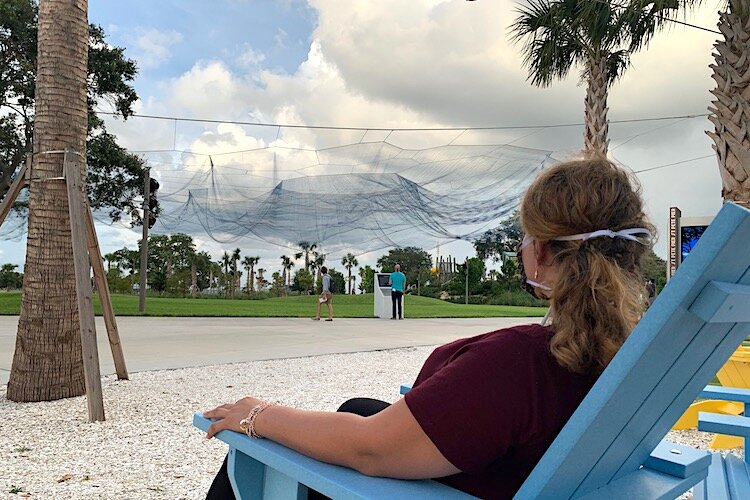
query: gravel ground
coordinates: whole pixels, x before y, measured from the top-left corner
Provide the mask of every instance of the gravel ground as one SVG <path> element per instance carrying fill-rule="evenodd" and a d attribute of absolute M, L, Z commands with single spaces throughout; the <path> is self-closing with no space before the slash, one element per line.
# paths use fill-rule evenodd
<path fill-rule="evenodd" d="M 335 410 L 341 402 L 351 397 L 364 396 L 390 401 L 397 400 L 399 383 L 413 380 L 432 347 L 419 347 L 350 354 L 341 354 L 131 374 L 131 381 L 119 381 L 113 376 L 103 377 L 104 402 L 107 421 L 100 423 L 88 423 L 85 399 L 81 397 L 51 402 L 19 404 L 6 400 L 4 387 L 0 392 L 0 498 L 111 499 L 205 499 L 205 493 L 226 452 L 226 446 L 217 441 L 207 441 L 191 423 L 192 413 L 238 399 L 249 394 L 305 409 Z M 693 431 L 670 432 L 669 440 L 707 449 L 712 435 Z"/>

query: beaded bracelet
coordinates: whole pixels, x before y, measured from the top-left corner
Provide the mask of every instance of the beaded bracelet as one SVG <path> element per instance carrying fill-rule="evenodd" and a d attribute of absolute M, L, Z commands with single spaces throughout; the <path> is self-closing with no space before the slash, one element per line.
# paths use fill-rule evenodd
<path fill-rule="evenodd" d="M 241 420 L 239 424 L 242 431 L 246 433 L 249 437 L 259 439 L 257 438 L 262 438 L 255 430 L 255 421 L 259 414 L 274 404 L 262 400 L 260 403 L 252 408 L 246 418 Z"/>

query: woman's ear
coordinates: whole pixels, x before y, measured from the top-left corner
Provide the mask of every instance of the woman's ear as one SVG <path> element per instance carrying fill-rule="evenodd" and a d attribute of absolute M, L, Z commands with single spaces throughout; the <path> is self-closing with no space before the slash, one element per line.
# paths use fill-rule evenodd
<path fill-rule="evenodd" d="M 549 246 L 546 242 L 543 242 L 535 240 L 533 244 L 536 258 L 536 262 L 538 266 L 547 266 L 550 259 L 551 254 Z"/>

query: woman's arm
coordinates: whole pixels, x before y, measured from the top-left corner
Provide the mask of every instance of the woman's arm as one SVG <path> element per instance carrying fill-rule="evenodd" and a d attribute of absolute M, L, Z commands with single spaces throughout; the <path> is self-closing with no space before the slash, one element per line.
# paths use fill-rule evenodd
<path fill-rule="evenodd" d="M 271 406 L 258 415 L 255 421 L 255 429 L 257 433 L 311 457 L 326 462 L 349 467 L 368 475 L 412 479 L 440 477 L 460 472 L 439 451 L 421 428 L 402 398 L 386 409 L 370 417 L 362 417 L 351 413 L 306 411 L 280 406 Z M 258 400 L 254 398 L 246 398 L 233 405 L 225 405 L 204 414 L 207 418 L 222 418 L 209 428 L 208 438 L 221 430 L 228 429 L 239 431 L 239 421 L 245 417 Z"/>

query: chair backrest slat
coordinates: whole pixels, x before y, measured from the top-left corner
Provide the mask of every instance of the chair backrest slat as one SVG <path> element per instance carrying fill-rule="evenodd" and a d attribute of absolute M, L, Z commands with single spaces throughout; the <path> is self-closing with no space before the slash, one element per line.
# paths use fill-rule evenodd
<path fill-rule="evenodd" d="M 750 285 L 750 210 L 728 203 L 721 210 L 690 255 L 657 299 L 576 411 L 517 494 L 516 498 L 568 498 L 581 496 L 638 469 L 672 425 L 719 369 L 750 331 L 750 320 L 736 323 L 706 323 L 690 309 L 711 280 Z"/>

